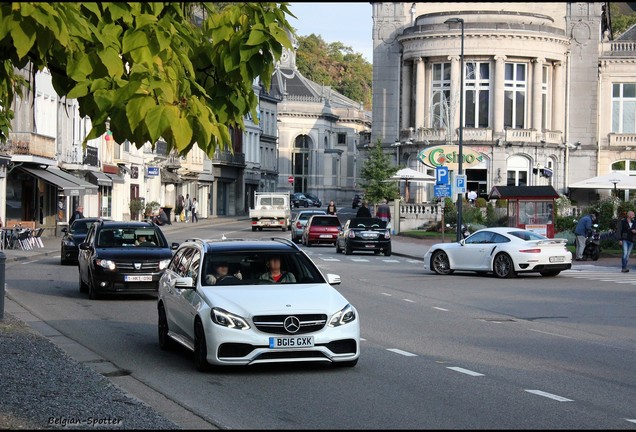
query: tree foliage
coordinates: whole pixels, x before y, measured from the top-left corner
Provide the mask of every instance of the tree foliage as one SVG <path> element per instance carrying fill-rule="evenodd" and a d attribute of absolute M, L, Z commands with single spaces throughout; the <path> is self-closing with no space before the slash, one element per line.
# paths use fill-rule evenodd
<path fill-rule="evenodd" d="M 396 182 L 388 179 L 397 172 L 398 168 L 392 164 L 388 155 L 384 153 L 381 144 L 380 138 L 375 145 L 369 147 L 369 157 L 365 160 L 361 170 L 361 186 L 365 192 L 365 199 L 371 203 L 378 203 L 383 199 L 391 200 L 399 197 L 399 190 Z"/>
<path fill-rule="evenodd" d="M 265 86 L 269 87 L 275 63 L 280 57 L 283 47 L 292 48 L 286 30 L 294 32 L 285 15 L 290 14 L 287 3 L 148 3 L 144 2 L 90 3 L 35 2 L 31 3 L 0 3 L 0 102 L 0 141 L 6 140 L 13 115 L 10 108 L 23 83 L 14 68 L 23 69 L 31 62 L 33 71 L 49 70 L 57 94 L 78 100 L 80 115 L 90 117 L 94 126 L 85 141 L 101 136 L 106 130 L 105 120 L 110 117 L 110 127 L 114 140 L 122 143 L 126 138 L 140 148 L 147 142 L 154 143 L 161 137 L 167 141 L 170 150 L 177 149 L 183 156 L 196 144 L 211 157 L 217 147 L 231 148 L 230 127 L 244 128 L 243 116 L 250 112 L 256 119 L 257 98 L 251 85 L 258 76 Z"/>
<path fill-rule="evenodd" d="M 620 3 L 616 2 L 610 2 L 610 14 L 611 18 L 612 30 L 614 37 L 617 37 L 628 29 L 633 25 L 636 24 L 636 11 L 629 14 L 625 14 L 621 12 Z"/>
<path fill-rule="evenodd" d="M 298 36 L 299 47 L 296 56 L 296 64 L 300 73 L 305 77 L 319 84 L 332 87 L 336 91 L 357 102 L 362 102 L 365 109 L 370 110 L 372 97 L 372 65 L 366 61 L 361 53 L 355 53 L 352 48 L 339 42 L 328 43 L 318 35 Z"/>

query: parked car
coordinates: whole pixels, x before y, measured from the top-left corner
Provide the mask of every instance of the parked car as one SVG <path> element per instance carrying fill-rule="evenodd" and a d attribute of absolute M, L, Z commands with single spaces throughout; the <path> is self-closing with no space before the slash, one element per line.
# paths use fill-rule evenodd
<path fill-rule="evenodd" d="M 193 239 L 182 243 L 160 280 L 158 300 L 158 335 L 160 347 L 166 351 L 180 345 L 193 352 L 195 367 L 202 372 L 208 370 L 213 366 L 297 362 L 327 362 L 337 366 L 356 366 L 360 353 L 360 329 L 358 312 L 332 285 L 340 285 L 340 276 L 332 274 L 323 275 L 313 261 L 295 244 L 285 239 L 255 240 L 251 239 L 208 241 Z M 287 283 L 273 282 L 262 278 L 262 274 L 269 274 L 267 264 L 272 257 L 279 258 L 283 272 L 294 275 Z M 220 268 L 228 275 L 219 278 Z"/>
<path fill-rule="evenodd" d="M 291 238 L 293 242 L 300 243 L 302 238 L 302 232 L 310 217 L 316 214 L 321 214 L 325 216 L 326 212 L 322 210 L 302 210 L 297 213 L 292 221 Z"/>
<path fill-rule="evenodd" d="M 353 218 L 347 221 L 337 236 L 336 245 L 336 253 L 344 252 L 348 256 L 355 251 L 372 251 L 376 254 L 382 253 L 386 256 L 391 256 L 391 236 L 387 226 L 387 222 L 377 218 Z"/>
<path fill-rule="evenodd" d="M 480 273 L 491 273 L 500 278 L 514 277 L 517 273 L 539 272 L 542 276 L 555 276 L 564 270 L 570 269 L 572 265 L 572 253 L 566 249 L 567 239 L 555 238 L 551 239 L 529 230 L 511 227 L 497 227 L 478 230 L 466 238 L 454 243 L 440 243 L 432 245 L 424 256 L 424 268 L 442 275 L 451 274 L 455 271 L 474 271 Z"/>
<path fill-rule="evenodd" d="M 305 196 L 312 201 L 313 204 L 312 205 L 319 208 L 322 207 L 322 201 L 315 195 L 311 193 L 305 193 Z"/>
<path fill-rule="evenodd" d="M 363 194 L 357 193 L 353 196 L 352 203 L 352 208 L 356 208 L 360 206 L 362 201 L 364 198 Z"/>
<path fill-rule="evenodd" d="M 311 200 L 307 198 L 305 194 L 297 192 L 298 193 L 293 193 L 291 196 L 291 203 L 294 208 L 304 207 L 306 208 L 313 204 Z"/>
<path fill-rule="evenodd" d="M 328 244 L 335 245 L 338 234 L 342 226 L 337 216 L 335 215 L 313 215 L 308 221 L 304 229 L 301 237 L 303 245 L 308 247 L 317 244 Z"/>
<path fill-rule="evenodd" d="M 90 228 L 83 243 L 79 245 L 78 265 L 79 269 L 79 292 L 88 292 L 90 299 L 98 299 L 103 293 L 118 294 L 157 293 L 159 280 L 179 244 L 175 243 L 169 244 L 160 228 L 153 223 L 131 221 L 127 222 L 102 220 L 94 223 Z"/>
<path fill-rule="evenodd" d="M 64 265 L 72 263 L 77 263 L 79 251 L 79 246 L 84 240 L 89 229 L 93 223 L 101 218 L 83 218 L 74 220 L 72 224 L 68 227 L 64 227 L 61 229 L 62 235 L 61 241 L 60 264 Z"/>

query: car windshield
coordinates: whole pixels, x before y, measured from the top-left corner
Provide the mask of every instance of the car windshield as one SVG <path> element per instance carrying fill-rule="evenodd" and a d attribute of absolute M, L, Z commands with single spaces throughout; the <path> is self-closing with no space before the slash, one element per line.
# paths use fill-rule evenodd
<path fill-rule="evenodd" d="M 163 248 L 168 247 L 164 239 L 155 228 L 123 227 L 121 228 L 105 228 L 99 231 L 97 246 L 101 248 L 122 247 L 142 247 Z"/>
<path fill-rule="evenodd" d="M 201 276 L 202 285 L 257 285 L 277 283 L 304 284 L 309 283 L 326 283 L 325 279 L 311 260 L 305 254 L 298 252 L 246 251 L 237 251 L 235 252 L 226 252 L 222 254 L 208 253 L 205 258 Z M 278 263 L 273 263 L 270 258 L 279 258 L 280 275 L 269 273 L 278 268 Z"/>
<path fill-rule="evenodd" d="M 92 221 L 85 221 L 81 219 L 75 220 L 72 224 L 70 228 L 70 232 L 74 234 L 87 234 L 87 233 L 89 229 L 95 221 L 91 220 Z"/>
<path fill-rule="evenodd" d="M 352 218 L 349 226 L 352 228 L 365 228 L 369 229 L 378 228 L 382 228 L 382 229 L 386 228 L 387 222 L 382 220 L 378 218 Z"/>
<path fill-rule="evenodd" d="M 325 226 L 336 227 L 340 226 L 339 218 L 335 217 L 314 217 L 311 222 L 312 227 L 313 226 Z"/>

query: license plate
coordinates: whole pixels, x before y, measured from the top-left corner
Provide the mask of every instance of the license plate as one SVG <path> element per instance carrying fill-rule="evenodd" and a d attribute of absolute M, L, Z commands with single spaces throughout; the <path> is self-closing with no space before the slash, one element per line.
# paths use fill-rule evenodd
<path fill-rule="evenodd" d="M 291 337 L 269 337 L 269 348 L 272 349 L 297 348 L 314 347 L 314 340 L 313 336 L 295 336 Z"/>
<path fill-rule="evenodd" d="M 565 260 L 566 259 L 562 256 L 553 256 L 549 258 L 550 263 L 551 262 L 564 262 Z"/>
<path fill-rule="evenodd" d="M 332 238 L 332 235 L 328 234 L 322 234 L 321 233 L 320 238 Z"/>
<path fill-rule="evenodd" d="M 372 244 L 365 244 L 365 247 L 368 248 L 373 248 L 376 247 Z"/>
<path fill-rule="evenodd" d="M 127 282 L 151 282 L 152 280 L 152 275 L 126 275 L 123 279 Z"/>
<path fill-rule="evenodd" d="M 363 233 L 363 237 L 366 238 L 376 238 L 379 236 L 375 233 Z"/>

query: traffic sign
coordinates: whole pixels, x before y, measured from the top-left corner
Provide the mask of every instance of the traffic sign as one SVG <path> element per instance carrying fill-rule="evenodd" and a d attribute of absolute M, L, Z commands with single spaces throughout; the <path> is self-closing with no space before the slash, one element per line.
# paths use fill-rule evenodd
<path fill-rule="evenodd" d="M 449 171 L 448 167 L 444 166 L 440 166 L 435 168 L 436 185 L 448 185 L 449 183 Z"/>
<path fill-rule="evenodd" d="M 451 188 L 447 185 L 434 185 L 434 196 L 437 197 L 450 197 L 451 195 Z"/>
<path fill-rule="evenodd" d="M 465 193 L 466 191 L 466 182 L 467 180 L 466 175 L 457 175 L 455 178 L 455 186 L 457 193 Z"/>
<path fill-rule="evenodd" d="M 289 176 L 288 178 L 288 182 L 291 184 L 295 183 L 294 182 L 294 178 L 293 176 Z"/>

